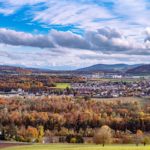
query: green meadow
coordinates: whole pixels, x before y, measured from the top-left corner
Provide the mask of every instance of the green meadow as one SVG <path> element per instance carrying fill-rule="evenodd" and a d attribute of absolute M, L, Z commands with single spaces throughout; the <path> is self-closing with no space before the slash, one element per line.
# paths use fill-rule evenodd
<path fill-rule="evenodd" d="M 56 83 L 56 88 L 60 89 L 64 89 L 68 87 L 69 88 L 72 86 L 68 83 Z"/>
<path fill-rule="evenodd" d="M 13 147 L 5 148 L 1 149 L 4 150 L 150 150 L 150 146 L 145 146 L 141 145 L 137 147 L 138 146 L 132 145 L 110 145 L 103 147 L 100 145 L 87 145 L 85 144 L 81 145 L 59 144 L 52 144 L 50 145 L 38 145 L 22 146 Z"/>

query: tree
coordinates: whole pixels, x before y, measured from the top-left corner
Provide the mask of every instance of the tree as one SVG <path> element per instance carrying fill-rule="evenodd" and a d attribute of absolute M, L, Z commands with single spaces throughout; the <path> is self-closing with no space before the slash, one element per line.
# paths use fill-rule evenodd
<path fill-rule="evenodd" d="M 8 125 L 7 132 L 7 138 L 10 139 L 15 139 L 17 135 L 17 128 L 14 123 L 11 123 L 9 127 Z"/>
<path fill-rule="evenodd" d="M 39 131 L 38 138 L 40 142 L 42 138 L 43 138 L 44 134 L 44 127 L 43 126 L 39 126 L 38 129 L 38 133 Z"/>
<path fill-rule="evenodd" d="M 48 130 L 46 130 L 44 136 L 45 134 L 45 136 L 47 139 L 48 143 L 53 143 L 53 141 L 54 133 L 52 131 Z"/>
<path fill-rule="evenodd" d="M 94 138 L 93 139 L 94 143 L 99 144 L 103 144 L 104 147 L 106 143 L 107 144 L 111 143 L 112 139 L 112 135 L 111 130 L 108 126 L 105 125 L 103 126 L 95 132 Z"/>
<path fill-rule="evenodd" d="M 143 143 L 145 147 L 147 145 L 145 144 L 150 144 L 150 137 L 146 136 L 143 138 Z"/>
<path fill-rule="evenodd" d="M 26 133 L 27 131 L 27 136 L 30 140 L 35 141 L 38 137 L 38 130 L 35 128 L 30 126 L 28 127 Z"/>
<path fill-rule="evenodd" d="M 138 147 L 139 143 L 141 143 L 143 136 L 143 132 L 141 130 L 137 130 L 136 135 L 136 144 Z"/>
<path fill-rule="evenodd" d="M 87 101 L 91 99 L 92 98 L 88 95 L 85 95 L 84 98 L 85 101 Z"/>
<path fill-rule="evenodd" d="M 3 126 L 2 125 L 1 123 L 0 126 L 0 140 L 5 140 L 5 131 Z"/>

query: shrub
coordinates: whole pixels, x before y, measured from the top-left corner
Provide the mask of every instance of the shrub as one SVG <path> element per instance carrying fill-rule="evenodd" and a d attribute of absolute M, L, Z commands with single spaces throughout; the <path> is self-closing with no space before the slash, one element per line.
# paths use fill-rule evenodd
<path fill-rule="evenodd" d="M 71 138 L 70 143 L 77 143 L 77 142 L 76 138 Z"/>
<path fill-rule="evenodd" d="M 68 135 L 66 138 L 66 142 L 71 143 L 73 143 L 75 141 L 76 144 L 77 143 L 84 143 L 84 138 L 83 140 L 82 136 L 78 135 Z M 77 141 L 74 140 L 73 142 L 72 139 L 77 139 L 75 140 Z"/>
<path fill-rule="evenodd" d="M 142 143 L 145 145 L 148 144 L 150 144 L 150 137 L 149 136 L 145 136 L 143 139 Z"/>
<path fill-rule="evenodd" d="M 133 144 L 134 142 L 133 143 L 133 138 L 129 135 L 124 135 L 122 138 L 122 143 L 125 144 Z"/>

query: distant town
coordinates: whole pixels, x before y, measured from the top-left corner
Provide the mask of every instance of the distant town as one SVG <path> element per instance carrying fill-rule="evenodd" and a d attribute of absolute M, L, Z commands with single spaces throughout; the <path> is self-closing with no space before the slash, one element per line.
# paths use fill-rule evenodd
<path fill-rule="evenodd" d="M 19 95 L 22 96 L 26 96 L 31 95 L 29 96 L 55 95 L 59 95 L 82 96 L 87 96 L 93 98 L 102 98 L 125 97 L 130 97 L 128 96 L 135 97 L 133 96 L 141 97 L 145 97 L 150 96 L 150 76 L 147 74 L 131 74 L 131 68 L 127 71 L 123 68 L 119 69 L 115 71 L 111 69 L 106 71 L 99 71 L 98 69 L 93 71 L 89 69 L 89 70 L 84 68 L 79 70 L 73 71 L 54 71 L 35 69 L 29 69 L 17 67 L 5 66 L 1 66 L 0 77 L 0 95 L 15 96 Z"/>

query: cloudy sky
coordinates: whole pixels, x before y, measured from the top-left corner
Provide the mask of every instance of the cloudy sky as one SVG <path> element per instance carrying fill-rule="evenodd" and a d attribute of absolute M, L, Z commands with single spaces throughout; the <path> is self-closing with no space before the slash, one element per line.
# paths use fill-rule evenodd
<path fill-rule="evenodd" d="M 95 64 L 102 63 L 106 64 L 123 63 L 133 64 L 138 63 L 150 63 L 150 0 L 0 0 L 0 64 L 33 67 L 57 69 L 74 69 Z"/>

